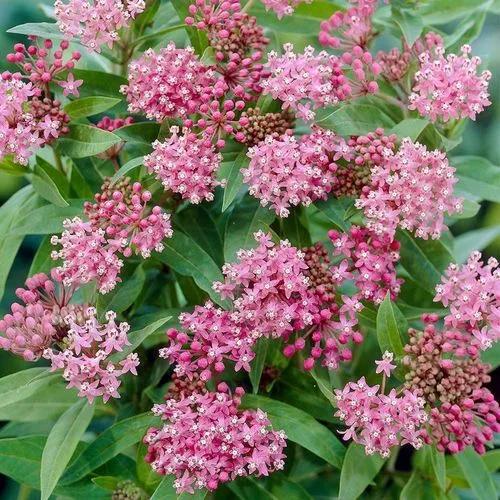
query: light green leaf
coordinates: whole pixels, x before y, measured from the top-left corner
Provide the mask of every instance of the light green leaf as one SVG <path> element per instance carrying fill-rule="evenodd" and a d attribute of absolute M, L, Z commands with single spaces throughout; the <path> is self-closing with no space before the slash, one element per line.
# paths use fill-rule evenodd
<path fill-rule="evenodd" d="M 408 137 L 413 141 L 417 141 L 417 140 L 422 133 L 429 124 L 427 120 L 419 118 L 408 118 L 403 120 L 394 126 L 389 132 L 389 134 L 395 134 L 401 139 Z"/>
<path fill-rule="evenodd" d="M 31 35 L 39 37 L 43 39 L 61 40 L 67 38 L 66 36 L 61 33 L 56 23 L 39 22 L 41 23 L 27 23 L 18 25 L 7 30 L 7 33 L 12 33 L 26 35 Z"/>
<path fill-rule="evenodd" d="M 50 166 L 47 166 L 38 161 L 34 168 L 34 175 L 31 176 L 31 182 L 36 193 L 49 202 L 59 207 L 67 207 L 69 204 L 63 195 L 61 190 L 54 179 L 56 172 L 50 172 Z"/>
<path fill-rule="evenodd" d="M 388 292 L 386 296 L 380 305 L 377 314 L 377 336 L 380 348 L 382 352 L 388 351 L 394 354 L 397 358 L 401 358 L 404 354 L 403 341 L 407 333 L 408 325 L 406 320 L 395 304 L 391 300 Z"/>
<path fill-rule="evenodd" d="M 72 158 L 83 158 L 96 155 L 105 151 L 112 146 L 122 141 L 121 138 L 113 133 L 97 128 L 99 127 L 83 124 L 75 124 L 70 127 L 70 132 L 58 141 L 61 151 L 66 155 Z"/>
<path fill-rule="evenodd" d="M 110 109 L 119 103 L 120 99 L 104 96 L 91 96 L 73 100 L 64 107 L 65 112 L 73 119 L 96 115 L 97 114 L 102 113 Z"/>
<path fill-rule="evenodd" d="M 120 421 L 103 431 L 93 442 L 89 444 L 79 456 L 74 460 L 61 479 L 60 484 L 65 485 L 71 484 L 81 479 L 94 470 L 107 462 L 120 453 L 141 440 L 148 428 L 158 422 L 158 419 L 149 413 L 144 413 Z"/>
<path fill-rule="evenodd" d="M 85 83 L 79 88 L 81 97 L 94 96 L 105 96 L 123 98 L 123 96 L 120 92 L 120 87 L 128 83 L 127 79 L 121 76 L 111 73 L 91 70 L 75 69 L 73 71 L 75 79 L 82 79 Z"/>
<path fill-rule="evenodd" d="M 460 193 L 465 193 L 473 196 L 475 200 L 486 200 L 500 203 L 500 167 L 494 165 L 484 158 L 472 156 L 464 156 L 460 157 L 455 157 L 450 160 L 451 165 L 456 168 L 459 181 L 456 185 L 455 189 Z"/>
<path fill-rule="evenodd" d="M 302 446 L 323 459 L 335 467 L 341 468 L 342 463 L 345 451 L 344 447 L 331 431 L 321 424 L 308 414 L 301 410 L 290 405 L 261 396 L 246 394 L 243 399 L 242 406 L 248 408 L 259 408 L 266 412 L 273 425 L 274 430 L 281 429 L 285 431 L 288 439 Z"/>
<path fill-rule="evenodd" d="M 50 274 L 51 269 L 55 266 L 54 261 L 51 256 L 51 252 L 55 249 L 51 242 L 51 237 L 47 235 L 43 239 L 39 246 L 35 255 L 32 261 L 30 268 L 28 272 L 28 277 L 38 273 L 43 273 Z"/>
<path fill-rule="evenodd" d="M 224 179 L 226 182 L 224 191 L 222 211 L 225 211 L 232 203 L 240 191 L 243 185 L 243 177 L 240 170 L 247 165 L 249 161 L 245 149 L 240 152 L 232 162 L 223 162 L 219 170 L 219 175 L 220 179 Z"/>
<path fill-rule="evenodd" d="M 21 176 L 26 175 L 30 170 L 26 167 L 14 162 L 11 156 L 6 156 L 0 160 L 0 172 L 10 175 L 15 176 Z"/>
<path fill-rule="evenodd" d="M 461 468 L 465 477 L 469 483 L 474 493 L 475 497 L 479 500 L 489 500 L 497 498 L 495 486 L 491 476 L 486 466 L 479 455 L 470 447 L 468 447 L 463 451 L 455 455 L 455 457 Z"/>
<path fill-rule="evenodd" d="M 40 475 L 41 493 L 42 500 L 48 500 L 70 460 L 79 442 L 91 420 L 94 412 L 94 406 L 89 405 L 86 399 L 82 399 L 69 408 L 58 420 L 49 434 L 42 454 Z"/>
<path fill-rule="evenodd" d="M 411 47 L 421 34 L 424 26 L 421 18 L 414 10 L 406 9 L 401 9 L 393 7 L 392 10 L 392 17 L 401 30 L 408 45 Z"/>
<path fill-rule="evenodd" d="M 500 236 L 500 225 L 487 227 L 467 232 L 460 235 L 455 239 L 455 254 L 457 263 L 460 264 L 464 263 L 468 258 L 472 251 L 476 250 L 481 251 L 487 247 L 491 243 Z"/>
<path fill-rule="evenodd" d="M 233 262 L 239 249 L 249 249 L 258 246 L 253 234 L 260 230 L 266 231 L 266 227 L 270 225 L 275 218 L 275 213 L 266 208 L 261 206 L 257 199 L 250 197 L 245 197 L 245 199 L 235 207 L 228 219 L 226 225 L 224 241 L 224 256 L 226 262 Z"/>
<path fill-rule="evenodd" d="M 254 395 L 258 392 L 260 381 L 263 369 L 265 364 L 268 347 L 269 339 L 262 338 L 258 340 L 255 349 L 255 357 L 251 364 L 251 370 L 249 376 L 252 385 Z"/>
<path fill-rule="evenodd" d="M 314 206 L 320 210 L 337 228 L 345 232 L 350 228 L 350 224 L 346 219 L 347 212 L 353 205 L 353 201 L 348 198 L 334 198 L 332 197 L 328 199 L 315 202 Z"/>
<path fill-rule="evenodd" d="M 447 484 L 446 475 L 446 464 L 445 457 L 444 453 L 437 450 L 435 446 L 430 446 L 429 450 L 432 467 L 438 485 L 441 490 L 444 491 L 446 490 L 446 482 Z"/>
<path fill-rule="evenodd" d="M 342 466 L 340 481 L 340 485 L 339 498 L 343 500 L 354 500 L 360 497 L 366 488 L 369 486 L 384 464 L 385 460 L 377 454 L 370 455 L 366 455 L 363 445 L 352 443 L 348 446 Z"/>
<path fill-rule="evenodd" d="M 432 498 L 437 499 L 431 485 L 431 482 L 425 479 L 420 471 L 415 471 L 405 485 L 401 492 L 399 499 L 402 500 L 426 500 Z"/>
<path fill-rule="evenodd" d="M 131 160 L 121 166 L 119 170 L 115 173 L 111 179 L 112 183 L 116 183 L 116 181 L 123 177 L 131 171 L 139 166 L 143 165 L 144 161 L 144 157 L 139 157 Z"/>

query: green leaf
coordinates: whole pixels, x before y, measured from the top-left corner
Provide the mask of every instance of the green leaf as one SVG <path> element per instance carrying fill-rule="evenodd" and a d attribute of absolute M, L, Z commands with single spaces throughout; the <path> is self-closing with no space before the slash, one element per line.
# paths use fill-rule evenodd
<path fill-rule="evenodd" d="M 144 287 L 146 277 L 143 269 L 141 265 L 139 265 L 130 277 L 124 277 L 122 282 L 111 292 L 104 295 L 99 295 L 97 301 L 97 308 L 102 313 L 109 311 L 113 311 L 118 314 L 121 313 L 130 307 L 135 301 Z"/>
<path fill-rule="evenodd" d="M 179 24 L 177 25 L 171 26 L 158 31 L 152 32 L 137 38 L 133 42 L 133 46 L 136 47 L 142 43 L 148 42 L 157 38 L 162 37 L 172 32 L 182 29 L 187 28 L 187 25 L 183 24 Z"/>
<path fill-rule="evenodd" d="M 13 161 L 12 156 L 6 156 L 0 160 L 0 172 L 10 175 L 17 176 L 21 176 L 25 175 L 29 172 L 28 168 L 17 163 Z"/>
<path fill-rule="evenodd" d="M 93 478 L 92 477 L 91 481 L 98 486 L 111 492 L 115 490 L 120 482 L 121 482 L 121 479 L 116 477 L 110 476 L 98 476 Z"/>
<path fill-rule="evenodd" d="M 158 419 L 149 413 L 144 413 L 120 421 L 105 430 L 91 443 L 84 450 L 72 463 L 63 476 L 61 480 L 61 485 L 66 485 L 71 484 L 81 479 L 94 470 L 104 464 L 123 451 L 140 441 L 149 427 L 158 422 Z"/>
<path fill-rule="evenodd" d="M 28 277 L 38 273 L 43 273 L 50 274 L 51 269 L 54 267 L 54 261 L 51 256 L 51 252 L 55 249 L 51 242 L 51 236 L 46 235 L 43 239 L 37 250 L 37 251 L 32 261 L 30 268 L 28 272 Z"/>
<path fill-rule="evenodd" d="M 45 234 L 60 233 L 63 229 L 63 221 L 68 218 L 72 218 L 76 216 L 81 216 L 83 203 L 79 200 L 69 200 L 71 206 L 65 207 L 59 207 L 52 205 L 46 205 L 36 209 L 29 213 L 20 217 L 15 227 L 13 227 L 9 234 L 18 236 L 30 234 Z"/>
<path fill-rule="evenodd" d="M 350 224 L 346 219 L 347 210 L 353 206 L 353 201 L 348 198 L 343 197 L 341 198 L 334 198 L 332 197 L 328 199 L 315 202 L 314 206 L 320 210 L 337 228 L 345 232 L 350 228 Z"/>
<path fill-rule="evenodd" d="M 88 96 L 90 97 L 85 97 L 69 102 L 64 108 L 65 112 L 73 119 L 96 115 L 97 114 L 102 113 L 110 109 L 120 102 L 120 99 L 104 96 Z"/>
<path fill-rule="evenodd" d="M 58 141 L 62 152 L 66 155 L 72 158 L 83 158 L 96 155 L 105 151 L 112 146 L 122 141 L 119 136 L 107 131 L 99 129 L 98 127 L 84 124 L 75 124 L 70 127 L 70 132 Z"/>
<path fill-rule="evenodd" d="M 430 458 L 436 481 L 439 487 L 442 491 L 446 491 L 447 480 L 446 479 L 446 464 L 445 457 L 444 453 L 437 450 L 435 446 L 431 446 L 427 448 L 429 448 Z"/>
<path fill-rule="evenodd" d="M 208 293 L 212 299 L 219 304 L 223 303 L 218 295 L 212 288 L 213 281 L 223 281 L 222 273 L 217 265 L 204 249 L 201 248 L 195 241 L 179 231 L 176 231 L 172 238 L 165 240 L 165 248 L 163 252 L 156 257 L 161 261 L 166 264 L 180 274 L 192 277 L 200 288 Z"/>
<path fill-rule="evenodd" d="M 485 200 L 500 203 L 500 167 L 494 165 L 484 158 L 472 156 L 464 156 L 460 157 L 455 157 L 450 160 L 450 164 L 456 168 L 456 173 L 459 180 L 455 189 L 460 193 L 464 193 L 472 195 L 474 200 Z"/>
<path fill-rule="evenodd" d="M 475 250 L 481 251 L 487 247 L 500 236 L 500 225 L 488 227 L 475 230 L 462 234 L 455 239 L 455 252 L 456 262 L 460 264 L 464 263 L 468 258 L 471 252 Z"/>
<path fill-rule="evenodd" d="M 343 500 L 354 500 L 360 497 L 366 488 L 369 486 L 384 464 L 385 460 L 377 454 L 370 455 L 366 455 L 363 446 L 352 442 L 348 447 L 346 452 L 341 471 L 339 497 Z"/>
<path fill-rule="evenodd" d="M 246 149 L 243 149 L 236 157 L 234 161 L 230 162 L 223 162 L 219 170 L 219 175 L 220 179 L 224 179 L 226 182 L 224 191 L 222 211 L 225 211 L 232 203 L 240 191 L 243 185 L 243 177 L 241 173 L 241 169 L 248 165 L 249 160 Z"/>
<path fill-rule="evenodd" d="M 10 33 L 26 35 L 31 35 L 39 37 L 43 39 L 61 40 L 67 38 L 59 29 L 57 24 L 55 23 L 39 22 L 41 23 L 27 23 L 15 26 L 7 30 L 7 33 Z"/>
<path fill-rule="evenodd" d="M 46 200 L 55 205 L 61 207 L 67 207 L 69 204 L 64 197 L 60 188 L 57 184 L 55 179 L 58 172 L 45 162 L 41 162 L 39 158 L 34 168 L 34 175 L 31 176 L 31 182 L 36 193 Z"/>
<path fill-rule="evenodd" d="M 41 460 L 40 482 L 41 486 L 41 496 L 42 500 L 47 500 L 52 493 L 76 449 L 79 442 L 91 420 L 94 412 L 94 406 L 89 405 L 85 399 L 82 399 L 69 408 L 59 419 L 54 426 L 48 436 L 43 452 Z"/>
<path fill-rule="evenodd" d="M 341 468 L 343 458 L 345 451 L 344 447 L 331 431 L 305 412 L 287 404 L 261 396 L 247 394 L 244 396 L 242 406 L 248 408 L 259 408 L 266 412 L 275 430 L 283 429 L 289 440 L 294 442 L 307 449 L 335 467 Z"/>
<path fill-rule="evenodd" d="M 477 0 L 434 0 L 431 2 L 422 2 L 418 7 L 417 11 L 423 18 L 425 25 L 433 24 L 431 25 L 447 24 L 454 20 L 458 19 L 478 10 L 488 9 L 492 2 L 488 0 L 478 3 Z"/>
<path fill-rule="evenodd" d="M 418 283 L 425 289 L 433 294 L 435 291 L 435 285 L 439 282 L 444 271 L 453 260 L 453 256 L 441 240 L 425 240 L 417 238 L 405 231 L 398 231 L 398 238 L 401 243 L 400 256 L 401 254 L 401 263 L 405 269 L 414 279 Z"/>
<path fill-rule="evenodd" d="M 342 105 L 333 112 L 329 108 L 318 110 L 317 115 L 316 123 L 322 127 L 332 130 L 339 134 L 344 136 L 357 135 L 363 135 L 380 127 L 390 129 L 395 125 L 394 120 L 387 115 L 380 107 L 374 104 L 351 103 Z"/>
<path fill-rule="evenodd" d="M 275 214 L 267 208 L 261 206 L 258 200 L 252 197 L 245 197 L 245 199 L 234 208 L 226 223 L 224 242 L 224 256 L 226 262 L 233 262 L 239 249 L 249 249 L 258 246 L 253 234 L 261 230 L 266 232 L 266 227 L 270 225 L 275 218 Z"/>
<path fill-rule="evenodd" d="M 154 471 L 150 464 L 145 461 L 144 458 L 147 452 L 148 447 L 145 443 L 140 443 L 137 450 L 136 467 L 136 471 L 137 477 L 141 486 L 148 492 L 154 491 L 161 481 L 163 477 Z"/>
<path fill-rule="evenodd" d="M 251 364 L 251 370 L 249 376 L 251 383 L 252 383 L 253 393 L 257 394 L 263 369 L 265 364 L 268 346 L 270 340 L 265 338 L 259 339 L 255 348 L 255 357 Z"/>
<path fill-rule="evenodd" d="M 436 499 L 438 498 L 432 488 L 430 481 L 423 477 L 421 471 L 415 471 L 405 485 L 401 492 L 399 499 L 402 500 L 426 500 L 431 498 Z"/>
<path fill-rule="evenodd" d="M 103 96 L 123 98 L 122 94 L 120 92 L 120 87 L 128 83 L 127 79 L 118 75 L 107 72 L 96 71 L 92 70 L 74 69 L 73 72 L 75 76 L 75 79 L 80 79 L 84 81 L 84 85 L 79 89 L 81 97 L 94 96 Z"/>
<path fill-rule="evenodd" d="M 207 490 L 197 490 L 192 494 L 184 493 L 177 495 L 173 485 L 174 483 L 174 476 L 165 476 L 164 478 L 151 497 L 150 500 L 203 500 L 207 494 Z"/>
<path fill-rule="evenodd" d="M 122 165 L 118 171 L 113 175 L 111 179 L 112 183 L 116 183 L 116 181 L 123 177 L 131 171 L 139 166 L 143 165 L 144 161 L 144 157 L 140 156 L 142 157 L 135 158 Z"/>
<path fill-rule="evenodd" d="M 401 30 L 408 45 L 411 47 L 421 34 L 424 26 L 421 17 L 412 10 L 408 9 L 401 9 L 392 7 L 392 17 Z"/>
<path fill-rule="evenodd" d="M 48 372 L 48 368 L 41 367 L 23 370 L 7 376 L 0 379 L 0 408 L 2 408 L 27 398 L 57 379 L 60 375 Z"/>
<path fill-rule="evenodd" d="M 140 122 L 138 123 L 134 123 L 117 129 L 114 133 L 126 142 L 144 144 L 151 145 L 158 137 L 160 130 L 160 124 L 153 122 Z"/>
<path fill-rule="evenodd" d="M 388 351 L 394 354 L 397 358 L 401 358 L 404 354 L 403 341 L 407 333 L 408 325 L 406 320 L 395 304 L 391 300 L 388 292 L 380 306 L 377 313 L 377 337 L 382 353 Z"/>
<path fill-rule="evenodd" d="M 482 362 L 491 365 L 492 369 L 493 370 L 500 366 L 500 342 L 496 342 L 492 347 L 481 353 L 481 358 Z"/>
<path fill-rule="evenodd" d="M 419 118 L 408 118 L 403 120 L 394 126 L 389 132 L 389 134 L 395 134 L 401 139 L 408 137 L 413 141 L 416 141 L 425 129 L 430 124 L 427 120 Z"/>
<path fill-rule="evenodd" d="M 193 47 L 197 54 L 201 56 L 208 45 L 208 40 L 206 35 L 203 30 L 199 30 L 195 28 L 190 27 L 186 27 L 186 31 Z M 178 15 L 181 22 L 184 22 L 185 18 L 190 15 L 188 10 L 189 4 L 183 0 L 170 0 L 175 10 Z"/>
<path fill-rule="evenodd" d="M 486 466 L 479 455 L 470 447 L 467 447 L 464 451 L 455 455 L 455 457 L 461 468 L 465 477 L 469 483 L 474 493 L 475 497 L 479 500 L 490 500 L 494 498 L 497 498 L 495 486 L 491 476 Z"/>
<path fill-rule="evenodd" d="M 294 207 L 288 217 L 281 219 L 282 228 L 284 235 L 290 242 L 294 246 L 298 248 L 306 247 L 311 245 L 311 238 L 307 230 L 302 223 L 300 216 L 302 212 L 301 207 Z"/>

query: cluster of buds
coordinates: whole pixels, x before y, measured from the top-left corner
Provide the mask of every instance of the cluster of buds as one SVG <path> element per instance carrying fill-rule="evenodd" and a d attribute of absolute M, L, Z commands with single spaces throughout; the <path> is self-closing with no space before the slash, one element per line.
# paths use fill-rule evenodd
<path fill-rule="evenodd" d="M 264 113 L 257 107 L 250 108 L 242 112 L 238 123 L 237 130 L 242 142 L 250 147 L 257 145 L 263 141 L 269 136 L 275 139 L 284 135 L 291 135 L 294 127 L 294 117 L 290 110 L 284 110 L 280 112 L 274 112 Z"/>
<path fill-rule="evenodd" d="M 157 473 L 164 475 L 175 474 L 174 486 L 178 493 L 189 492 L 205 488 L 212 492 L 221 484 L 242 476 L 255 475 L 267 475 L 275 470 L 281 470 L 284 465 L 285 434 L 281 431 L 274 431 L 266 414 L 260 410 L 239 410 L 239 406 L 244 392 L 243 388 L 236 388 L 232 396 L 226 384 L 221 383 L 217 387 L 217 392 L 199 393 L 195 392 L 179 400 L 170 398 L 165 404 L 153 406 L 153 413 L 161 417 L 165 424 L 160 428 L 150 428 L 143 440 L 149 449 L 145 459 Z"/>
<path fill-rule="evenodd" d="M 123 180 L 117 188 L 108 179 L 103 185 L 101 193 L 96 194 L 94 203 L 87 202 L 83 209 L 88 220 L 84 221 L 78 217 L 64 222 L 64 231 L 61 237 L 53 236 L 51 242 L 55 245 L 61 245 L 61 249 L 52 253 L 53 260 L 62 259 L 63 264 L 55 269 L 56 277 L 67 286 L 77 286 L 96 280 L 100 293 L 106 293 L 113 289 L 119 279 L 118 275 L 123 264 L 119 254 L 128 257 L 134 253 L 139 253 L 145 258 L 149 257 L 153 250 L 161 252 L 163 248 L 162 240 L 172 236 L 170 216 L 162 211 L 160 206 L 148 207 L 148 203 L 151 199 L 151 192 L 143 190 L 140 183 L 131 184 L 129 180 Z"/>

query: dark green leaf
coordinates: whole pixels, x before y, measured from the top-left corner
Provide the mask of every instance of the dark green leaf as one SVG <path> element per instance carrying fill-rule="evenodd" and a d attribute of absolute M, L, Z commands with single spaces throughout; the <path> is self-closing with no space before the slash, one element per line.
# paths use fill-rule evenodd
<path fill-rule="evenodd" d="M 347 210 L 353 205 L 353 201 L 347 198 L 333 198 L 333 197 L 326 200 L 322 200 L 314 203 L 314 206 L 320 210 L 337 228 L 343 231 L 348 231 L 350 224 L 346 219 Z"/>
<path fill-rule="evenodd" d="M 30 172 L 28 168 L 17 163 L 13 161 L 12 157 L 6 156 L 0 160 L 0 172 L 10 175 L 17 176 L 21 176 L 25 175 Z"/>
<path fill-rule="evenodd" d="M 160 129 L 160 124 L 153 122 L 140 122 L 138 123 L 134 123 L 120 128 L 115 131 L 115 134 L 125 141 L 133 143 L 141 143 L 150 145 L 157 139 Z"/>
<path fill-rule="evenodd" d="M 147 445 L 141 443 L 138 447 L 137 451 L 136 468 L 137 477 L 141 486 L 148 492 L 153 492 L 162 480 L 162 476 L 155 472 L 149 463 L 144 460 L 144 458 L 147 452 Z"/>
<path fill-rule="evenodd" d="M 423 477 L 420 471 L 415 471 L 405 485 L 401 492 L 400 496 L 400 500 L 426 500 L 431 498 L 436 499 L 435 493 L 432 488 L 430 481 Z"/>
<path fill-rule="evenodd" d="M 91 420 L 94 412 L 94 406 L 89 405 L 86 399 L 82 399 L 69 408 L 58 420 L 49 434 L 42 454 L 40 475 L 41 493 L 42 500 L 47 500 L 52 493 L 71 458 L 79 442 Z"/>
<path fill-rule="evenodd" d="M 341 472 L 339 498 L 346 500 L 353 500 L 359 498 L 367 487 L 369 486 L 384 464 L 385 460 L 377 454 L 370 455 L 366 455 L 364 447 L 358 444 L 352 443 L 347 448 Z"/>
<path fill-rule="evenodd" d="M 281 219 L 282 228 L 285 238 L 288 239 L 293 246 L 300 248 L 306 247 L 311 245 L 311 239 L 309 233 L 302 223 L 300 218 L 301 212 L 300 207 L 295 207 L 291 212 L 288 217 Z"/>
<path fill-rule="evenodd" d="M 110 109 L 120 102 L 120 99 L 103 96 L 88 96 L 90 97 L 85 97 L 69 102 L 64 108 L 65 112 L 73 119 L 96 115 L 97 114 L 102 113 Z"/>
<path fill-rule="evenodd" d="M 118 422 L 105 430 L 75 459 L 61 479 L 61 484 L 66 485 L 74 483 L 105 463 L 126 449 L 140 441 L 149 427 L 157 423 L 158 419 L 149 413 L 143 413 Z"/>
<path fill-rule="evenodd" d="M 113 491 L 118 488 L 117 487 L 121 480 L 121 479 L 116 477 L 110 476 L 98 476 L 91 479 L 93 483 L 100 487 L 109 491 Z"/>
<path fill-rule="evenodd" d="M 28 277 L 38 273 L 44 273 L 49 274 L 51 269 L 54 267 L 54 261 L 51 256 L 51 252 L 55 249 L 51 242 L 51 236 L 45 236 L 39 246 L 31 264 L 30 268 L 28 272 Z"/>
<path fill-rule="evenodd" d="M 495 486 L 488 470 L 481 458 L 470 446 L 462 452 L 455 455 L 455 457 L 460 466 L 465 477 L 469 483 L 474 493 L 475 497 L 479 500 L 490 500 L 494 498 L 497 498 Z"/>
<path fill-rule="evenodd" d="M 249 375 L 252 385 L 254 395 L 258 392 L 260 381 L 266 358 L 267 351 L 268 347 L 269 339 L 262 338 L 258 340 L 255 349 L 255 357 L 251 364 L 251 370 Z"/>
<path fill-rule="evenodd" d="M 276 430 L 281 429 L 285 431 L 288 439 L 302 446 L 337 468 L 341 468 L 343 457 L 345 452 L 345 448 L 332 432 L 305 412 L 287 404 L 261 396 L 246 394 L 243 400 L 243 406 L 247 408 L 259 408 L 266 412 L 273 425 Z"/>
<path fill-rule="evenodd" d="M 444 491 L 446 490 L 446 465 L 444 453 L 437 450 L 435 446 L 430 446 L 429 449 L 430 456 L 432 467 L 436 481 L 441 490 Z"/>
<path fill-rule="evenodd" d="M 120 168 L 112 177 L 112 183 L 114 183 L 121 178 L 127 175 L 131 171 L 139 166 L 143 165 L 144 159 L 141 155 L 141 157 L 135 158 L 129 161 L 122 166 Z"/>
<path fill-rule="evenodd" d="M 151 497 L 150 500 L 203 500 L 207 494 L 207 490 L 195 490 L 195 493 L 191 494 L 185 493 L 177 495 L 173 485 L 174 483 L 174 476 L 165 476 L 164 478 Z"/>
<path fill-rule="evenodd" d="M 113 73 L 90 70 L 75 69 L 73 72 L 75 76 L 75 79 L 80 79 L 84 81 L 84 85 L 79 89 L 82 97 L 91 96 L 105 96 L 122 98 L 123 97 L 120 91 L 120 87 L 128 83 L 126 79 Z"/>
<path fill-rule="evenodd" d="M 225 211 L 232 203 L 240 191 L 243 185 L 243 177 L 240 170 L 248 164 L 249 160 L 246 153 L 246 148 L 237 155 L 235 160 L 231 162 L 223 162 L 219 170 L 219 177 L 226 181 L 224 192 L 222 211 Z"/>
<path fill-rule="evenodd" d="M 31 182 L 36 193 L 46 200 L 55 205 L 61 207 L 67 207 L 69 205 L 59 186 L 61 186 L 62 182 L 56 183 L 56 177 L 59 173 L 49 165 L 42 163 L 40 158 L 34 168 L 34 175 L 31 176 Z"/>
<path fill-rule="evenodd" d="M 7 30 L 7 33 L 11 33 L 27 35 L 31 35 L 39 37 L 43 39 L 51 39 L 55 40 L 60 39 L 64 39 L 67 37 L 61 33 L 56 23 L 39 22 L 41 23 L 27 23 L 16 26 L 11 28 Z"/>
<path fill-rule="evenodd" d="M 75 158 L 83 158 L 96 155 L 105 151 L 112 146 L 122 141 L 118 136 L 113 133 L 100 129 L 94 126 L 82 124 L 75 124 L 70 127 L 70 132 L 59 140 L 61 151 L 68 156 Z"/>
<path fill-rule="evenodd" d="M 459 181 L 456 186 L 457 192 L 467 193 L 471 195 L 477 200 L 486 200 L 500 203 L 500 167 L 494 165 L 484 158 L 472 156 L 464 156 L 460 157 L 454 157 L 449 163 L 456 168 Z"/>
<path fill-rule="evenodd" d="M 377 337 L 382 353 L 388 351 L 394 354 L 397 358 L 401 358 L 404 354 L 403 341 L 407 333 L 408 327 L 407 321 L 394 303 L 392 302 L 388 293 L 383 302 L 380 304 L 377 315 Z"/>

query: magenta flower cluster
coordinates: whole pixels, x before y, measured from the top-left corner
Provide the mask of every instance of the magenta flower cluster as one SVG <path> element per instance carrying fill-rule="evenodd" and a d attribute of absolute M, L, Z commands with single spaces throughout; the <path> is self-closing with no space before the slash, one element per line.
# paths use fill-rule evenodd
<path fill-rule="evenodd" d="M 71 313 L 64 319 L 69 328 L 62 348 L 56 351 L 50 348 L 46 349 L 43 354 L 44 358 L 50 360 L 52 372 L 62 368 L 64 379 L 68 381 L 68 388 L 77 388 L 79 397 L 86 397 L 91 404 L 96 397 L 102 397 L 105 403 L 110 397 L 119 398 L 118 388 L 122 382 L 118 378 L 129 372 L 137 376 L 136 368 L 140 364 L 136 352 L 128 355 L 121 361 L 114 363 L 109 359 L 112 354 L 122 352 L 124 348 L 130 344 L 127 337 L 129 325 L 124 323 L 115 323 L 116 314 L 110 310 L 106 314 L 107 323 L 101 324 L 96 317 L 96 310 L 88 307 L 85 311 L 85 322 L 80 322 L 75 314 Z"/>
<path fill-rule="evenodd" d="M 356 202 L 356 206 L 362 209 L 367 219 L 367 227 L 379 235 L 386 234 L 392 238 L 398 226 L 413 232 L 417 237 L 425 239 L 437 239 L 446 228 L 444 217 L 446 213 L 452 215 L 462 210 L 462 201 L 453 195 L 453 187 L 457 180 L 454 168 L 450 166 L 445 154 L 437 150 L 430 151 L 423 145 L 405 139 L 396 153 L 387 150 L 383 160 L 372 168 L 371 185 L 364 188 L 361 198 Z"/>
<path fill-rule="evenodd" d="M 174 486 L 178 493 L 189 492 L 205 488 L 212 492 L 221 484 L 247 475 L 266 476 L 276 470 L 283 469 L 285 456 L 283 452 L 286 444 L 284 431 L 274 431 L 266 414 L 260 410 L 242 410 L 238 409 L 244 390 L 238 387 L 232 396 L 226 384 L 218 384 L 217 392 L 199 393 L 195 392 L 179 400 L 169 399 L 163 404 L 154 406 L 152 411 L 166 423 L 160 428 L 150 428 L 143 441 L 148 445 L 148 452 L 145 458 L 156 472 L 163 475 L 175 474 Z"/>
<path fill-rule="evenodd" d="M 160 206 L 148 207 L 148 203 L 151 199 L 151 193 L 143 190 L 140 183 L 135 183 L 124 193 L 120 190 L 98 193 L 95 198 L 97 203 L 85 203 L 85 213 L 89 221 L 85 221 L 78 217 L 64 221 L 64 231 L 60 237 L 54 235 L 51 240 L 52 244 L 62 246 L 59 250 L 52 252 L 53 260 L 63 259 L 62 265 L 55 268 L 56 277 L 67 286 L 79 286 L 95 280 L 101 293 L 106 293 L 113 289 L 120 279 L 119 275 L 123 262 L 120 256 L 128 257 L 135 252 L 147 259 L 153 250 L 161 252 L 164 248 L 162 241 L 172 235 L 170 216 L 162 211 Z"/>
<path fill-rule="evenodd" d="M 311 3 L 312 0 L 261 0 L 267 10 L 271 10 L 275 12 L 279 20 L 285 16 L 288 16 L 293 14 L 295 8 L 301 3 Z"/>
<path fill-rule="evenodd" d="M 128 27 L 131 21 L 139 14 L 144 11 L 146 5 L 144 0 L 55 0 L 54 5 L 54 11 L 60 31 L 69 37 L 79 38 L 82 44 L 92 51 L 101 52 L 101 45 L 107 45 L 111 48 L 119 39 L 118 30 Z"/>

